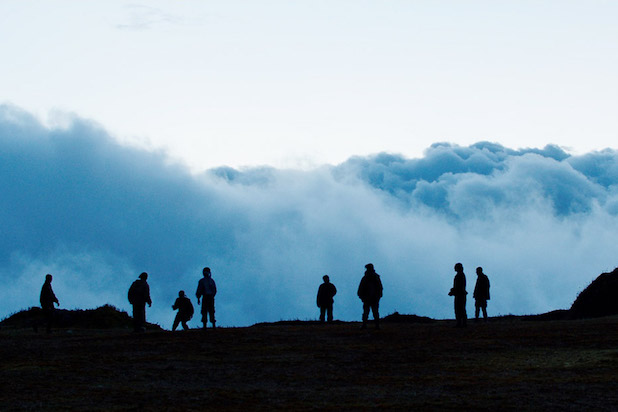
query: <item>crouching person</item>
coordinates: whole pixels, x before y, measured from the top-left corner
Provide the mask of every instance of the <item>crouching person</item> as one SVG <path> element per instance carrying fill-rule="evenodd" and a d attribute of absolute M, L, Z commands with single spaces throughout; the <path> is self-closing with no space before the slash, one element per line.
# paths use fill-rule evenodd
<path fill-rule="evenodd" d="M 173 325 L 172 331 L 175 331 L 181 322 L 183 330 L 189 330 L 187 323 L 193 316 L 194 312 L 194 308 L 190 299 L 185 296 L 185 292 L 181 290 L 178 295 L 178 297 L 172 307 L 173 310 L 178 310 L 178 311 L 174 320 Z"/>

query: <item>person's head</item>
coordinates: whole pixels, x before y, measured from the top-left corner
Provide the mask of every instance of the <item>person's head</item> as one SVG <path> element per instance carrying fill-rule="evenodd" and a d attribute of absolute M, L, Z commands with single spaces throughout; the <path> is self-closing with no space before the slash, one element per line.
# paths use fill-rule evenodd
<path fill-rule="evenodd" d="M 147 280 L 148 276 L 149 275 L 145 272 L 144 272 L 139 275 L 139 279 L 143 280 Z"/>
<path fill-rule="evenodd" d="M 463 271 L 463 265 L 460 263 L 456 263 L 454 267 L 454 270 L 458 273 L 464 272 Z"/>
<path fill-rule="evenodd" d="M 483 270 L 482 267 L 477 267 L 476 270 L 476 274 L 479 275 L 483 274 Z"/>
<path fill-rule="evenodd" d="M 185 297 L 185 292 L 182 290 L 180 290 L 178 294 L 178 296 L 182 298 L 183 297 Z"/>
<path fill-rule="evenodd" d="M 203 270 L 203 276 L 206 277 L 210 277 L 211 275 L 211 269 L 209 267 L 205 267 Z"/>
<path fill-rule="evenodd" d="M 366 271 L 370 272 L 374 272 L 374 267 L 372 263 L 369 263 L 365 265 Z"/>
<path fill-rule="evenodd" d="M 324 275 L 323 277 L 323 281 L 326 283 L 329 283 L 329 277 L 328 275 Z"/>
<path fill-rule="evenodd" d="M 45 282 L 50 283 L 51 283 L 52 279 L 52 275 L 51 274 L 47 274 L 45 278 Z"/>

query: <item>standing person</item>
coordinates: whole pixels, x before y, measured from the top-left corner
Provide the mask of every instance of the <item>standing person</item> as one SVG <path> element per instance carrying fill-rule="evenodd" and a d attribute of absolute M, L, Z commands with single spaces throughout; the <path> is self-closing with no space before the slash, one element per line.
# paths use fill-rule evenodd
<path fill-rule="evenodd" d="M 149 287 L 147 282 L 148 274 L 144 272 L 140 274 L 138 279 L 133 282 L 128 291 L 128 299 L 133 308 L 134 332 L 145 332 L 146 314 L 145 306 L 147 302 L 150 308 L 152 304 Z"/>
<path fill-rule="evenodd" d="M 217 292 L 215 281 L 211 278 L 211 271 L 209 267 L 205 267 L 203 270 L 203 278 L 199 281 L 196 293 L 198 306 L 200 303 L 200 299 L 203 298 L 201 310 L 202 317 L 203 329 L 206 329 L 207 325 L 207 316 L 209 316 L 213 328 L 215 328 L 215 307 L 214 298 Z"/>
<path fill-rule="evenodd" d="M 317 295 L 317 305 L 320 309 L 320 322 L 324 323 L 325 319 L 325 313 L 329 323 L 333 321 L 333 305 L 334 301 L 333 297 L 336 295 L 337 291 L 335 285 L 331 283 L 328 275 L 323 275 L 323 283 L 319 287 Z"/>
<path fill-rule="evenodd" d="M 379 329 L 379 301 L 383 294 L 383 287 L 379 275 L 375 272 L 373 264 L 370 263 L 365 266 L 366 270 L 364 275 L 360 282 L 357 294 L 362 301 L 363 302 L 362 329 L 365 329 L 368 319 L 370 308 L 373 314 L 376 329 Z"/>
<path fill-rule="evenodd" d="M 477 280 L 473 294 L 475 301 L 475 319 L 479 319 L 479 313 L 480 309 L 482 309 L 484 320 L 487 320 L 487 301 L 490 300 L 490 283 L 488 278 L 483 272 L 482 267 L 477 267 L 476 272 L 477 276 Z"/>
<path fill-rule="evenodd" d="M 59 302 L 56 296 L 53 291 L 51 283 L 53 278 L 51 274 L 47 274 L 43 285 L 41 290 L 40 297 L 40 303 L 42 308 L 43 318 L 44 322 L 46 326 L 46 332 L 51 334 L 51 327 L 53 319 L 54 313 L 54 303 L 59 307 Z"/>
<path fill-rule="evenodd" d="M 466 288 L 466 279 L 463 270 L 463 265 L 460 263 L 456 263 L 454 267 L 456 274 L 454 278 L 453 287 L 449 293 L 450 296 L 454 296 L 454 306 L 456 321 L 456 327 L 467 327 L 466 298 L 467 293 Z"/>
<path fill-rule="evenodd" d="M 172 307 L 173 310 L 178 310 L 178 311 L 174 320 L 173 325 L 172 331 L 175 331 L 180 322 L 184 330 L 189 330 L 187 323 L 193 316 L 194 312 L 194 308 L 189 298 L 185 296 L 185 292 L 181 290 L 178 294 L 178 297 Z"/>

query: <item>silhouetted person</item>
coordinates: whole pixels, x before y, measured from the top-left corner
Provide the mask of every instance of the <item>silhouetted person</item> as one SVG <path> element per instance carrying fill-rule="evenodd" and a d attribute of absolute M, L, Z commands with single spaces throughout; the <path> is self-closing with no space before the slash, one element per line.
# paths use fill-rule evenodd
<path fill-rule="evenodd" d="M 43 285 L 41 290 L 40 297 L 40 302 L 42 309 L 43 319 L 46 326 L 46 332 L 49 333 L 51 332 L 51 326 L 53 321 L 54 311 L 54 304 L 59 306 L 59 302 L 53 291 L 51 283 L 53 278 L 51 274 L 47 274 Z"/>
<path fill-rule="evenodd" d="M 172 331 L 175 331 L 180 322 L 184 330 L 189 330 L 187 323 L 193 316 L 194 312 L 194 308 L 189 298 L 185 296 L 185 292 L 181 290 L 178 295 L 178 297 L 172 307 L 173 310 L 178 310 L 178 311 L 174 320 L 173 325 Z"/>
<path fill-rule="evenodd" d="M 203 270 L 203 278 L 198 283 L 196 294 L 198 306 L 200 303 L 200 299 L 203 298 L 201 310 L 203 327 L 205 330 L 207 326 L 207 317 L 209 316 L 213 328 L 215 328 L 215 307 L 214 298 L 217 292 L 215 281 L 211 278 L 211 271 L 209 267 L 205 267 Z"/>
<path fill-rule="evenodd" d="M 449 293 L 450 296 L 454 296 L 454 307 L 457 327 L 466 327 L 467 322 L 466 303 L 466 297 L 467 293 L 466 288 L 466 279 L 463 270 L 463 265 L 460 263 L 456 263 L 454 267 L 456 274 L 454 278 L 453 287 Z"/>
<path fill-rule="evenodd" d="M 320 309 L 320 322 L 325 322 L 325 314 L 329 323 L 333 321 L 333 305 L 334 301 L 333 297 L 336 295 L 337 291 L 335 285 L 331 283 L 328 274 L 323 277 L 323 283 L 319 287 L 317 295 L 317 305 Z"/>
<path fill-rule="evenodd" d="M 366 271 L 360 283 L 357 294 L 362 301 L 363 302 L 362 329 L 365 329 L 368 319 L 370 308 L 374 318 L 376 329 L 379 329 L 379 301 L 383 294 L 383 287 L 379 275 L 375 272 L 373 264 L 370 263 L 365 265 Z"/>
<path fill-rule="evenodd" d="M 476 271 L 477 277 L 475 288 L 473 294 L 475 301 L 475 318 L 478 319 L 479 315 L 480 309 L 482 309 L 484 319 L 487 320 L 487 301 L 490 300 L 490 283 L 488 278 L 483 272 L 482 267 L 477 267 Z"/>
<path fill-rule="evenodd" d="M 141 332 L 145 331 L 146 313 L 145 306 L 147 302 L 150 308 L 152 304 L 149 287 L 147 282 L 148 274 L 144 272 L 139 275 L 139 279 L 133 282 L 128 291 L 128 299 L 133 308 L 134 332 Z"/>

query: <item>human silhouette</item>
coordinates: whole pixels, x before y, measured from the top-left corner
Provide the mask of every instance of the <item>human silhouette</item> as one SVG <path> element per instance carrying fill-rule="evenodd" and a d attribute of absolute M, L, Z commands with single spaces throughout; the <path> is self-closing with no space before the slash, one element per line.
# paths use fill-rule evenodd
<path fill-rule="evenodd" d="M 145 332 L 146 315 L 145 304 L 147 303 L 150 308 L 152 304 L 149 287 L 147 282 L 148 274 L 144 272 L 140 274 L 138 279 L 133 282 L 128 291 L 128 299 L 133 308 L 134 332 Z"/>
<path fill-rule="evenodd" d="M 454 296 L 454 306 L 456 321 L 456 327 L 466 327 L 467 323 L 466 302 L 466 297 L 467 293 L 466 288 L 466 279 L 463 270 L 463 265 L 460 263 L 456 263 L 454 267 L 456 274 L 454 278 L 453 287 L 449 293 L 450 296 Z"/>
<path fill-rule="evenodd" d="M 325 322 L 325 314 L 329 323 L 333 321 L 333 305 L 334 301 L 333 297 L 336 295 L 337 291 L 335 285 L 331 283 L 328 275 L 323 275 L 323 283 L 319 287 L 317 295 L 317 305 L 320 309 L 320 322 Z"/>
<path fill-rule="evenodd" d="M 374 319 L 376 329 L 379 329 L 379 302 L 383 294 L 383 287 L 379 275 L 375 272 L 373 264 L 370 263 L 365 266 L 366 270 L 364 275 L 360 282 L 357 294 L 363 303 L 362 329 L 366 329 L 370 309 L 371 309 Z"/>
<path fill-rule="evenodd" d="M 199 280 L 196 294 L 198 306 L 200 303 L 200 299 L 203 298 L 201 310 L 202 317 L 203 329 L 206 329 L 207 325 L 207 317 L 209 317 L 213 328 L 215 328 L 215 305 L 214 298 L 217 292 L 215 281 L 212 279 L 211 270 L 208 266 L 203 269 L 203 278 Z"/>
<path fill-rule="evenodd" d="M 54 314 L 54 304 L 59 306 L 59 302 L 56 296 L 53 291 L 51 283 L 53 278 L 51 274 L 47 274 L 43 285 L 41 290 L 40 297 L 40 303 L 42 308 L 43 320 L 45 324 L 47 333 L 51 333 L 51 328 L 53 320 Z"/>
<path fill-rule="evenodd" d="M 473 294 L 473 298 L 475 299 L 475 319 L 479 318 L 480 309 L 482 309 L 483 315 L 484 320 L 487 320 L 487 301 L 490 300 L 490 283 L 488 278 L 483 272 L 482 267 L 477 267 L 476 272 L 477 276 L 477 280 L 475 286 Z"/>
<path fill-rule="evenodd" d="M 175 331 L 180 322 L 184 330 L 189 330 L 187 323 L 193 316 L 194 312 L 194 308 L 192 304 L 190 299 L 186 297 L 185 292 L 181 290 L 178 294 L 178 297 L 172 307 L 173 310 L 178 310 L 175 318 L 173 324 L 172 331 Z"/>

